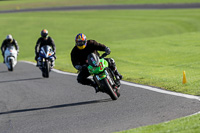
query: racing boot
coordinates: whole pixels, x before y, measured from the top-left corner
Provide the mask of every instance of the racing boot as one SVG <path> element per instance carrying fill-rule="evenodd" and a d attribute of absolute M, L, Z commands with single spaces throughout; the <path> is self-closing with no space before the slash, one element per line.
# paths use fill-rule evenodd
<path fill-rule="evenodd" d="M 3 54 L 3 62 L 5 65 L 5 58 Z"/>
<path fill-rule="evenodd" d="M 51 63 L 51 67 L 52 69 L 55 65 L 55 61 L 52 61 Z"/>
<path fill-rule="evenodd" d="M 99 89 L 97 85 L 95 88 L 95 92 L 98 93 L 99 91 Z"/>
<path fill-rule="evenodd" d="M 97 84 L 96 84 L 94 81 L 92 85 L 94 88 L 96 93 L 99 92 L 99 88 Z"/>
<path fill-rule="evenodd" d="M 118 72 L 117 68 L 114 72 L 114 73 L 116 76 L 118 80 L 120 80 L 124 77 Z"/>
<path fill-rule="evenodd" d="M 41 65 L 41 61 L 37 61 L 36 67 L 40 67 Z"/>
<path fill-rule="evenodd" d="M 50 59 L 51 61 L 51 67 L 52 69 L 55 65 L 55 58 L 54 57 Z"/>
<path fill-rule="evenodd" d="M 37 61 L 36 67 L 40 67 L 41 65 L 41 57 L 39 57 L 38 56 Z"/>

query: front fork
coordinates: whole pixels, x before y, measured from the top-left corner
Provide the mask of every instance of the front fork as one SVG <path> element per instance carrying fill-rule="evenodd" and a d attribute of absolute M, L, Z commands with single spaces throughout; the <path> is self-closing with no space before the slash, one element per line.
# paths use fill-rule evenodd
<path fill-rule="evenodd" d="M 43 66 L 46 59 L 44 58 L 38 57 L 38 61 L 37 59 L 39 66 L 43 67 L 41 66 Z M 50 61 L 50 65 L 51 67 L 55 66 L 55 58 L 54 57 L 50 57 L 49 59 Z"/>

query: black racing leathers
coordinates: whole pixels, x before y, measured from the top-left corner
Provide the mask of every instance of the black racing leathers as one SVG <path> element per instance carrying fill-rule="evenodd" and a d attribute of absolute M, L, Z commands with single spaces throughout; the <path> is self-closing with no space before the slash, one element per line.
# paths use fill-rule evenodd
<path fill-rule="evenodd" d="M 37 41 L 35 48 L 35 55 L 36 55 L 35 59 L 36 61 L 39 56 L 39 51 L 41 47 L 47 45 L 51 46 L 53 51 L 54 51 L 55 54 L 56 52 L 56 47 L 53 39 L 52 39 L 49 35 L 47 39 L 46 39 L 42 37 L 40 37 Z"/>
<path fill-rule="evenodd" d="M 87 44 L 85 48 L 81 50 L 77 48 L 77 46 L 74 47 L 71 52 L 71 60 L 74 67 L 77 65 L 79 65 L 84 66 L 82 65 L 87 64 L 86 59 L 87 61 L 87 56 L 92 53 L 96 53 L 98 55 L 100 54 L 96 51 L 105 51 L 106 47 L 106 46 L 102 44 L 97 42 L 94 40 L 89 40 L 88 39 Z M 91 75 L 89 74 L 91 73 L 89 73 L 87 68 L 83 67 L 83 68 L 78 75 L 77 80 L 80 83 L 84 85 L 89 85 L 95 87 L 95 83 L 90 79 L 86 78 Z"/>
<path fill-rule="evenodd" d="M 19 47 L 17 42 L 14 38 L 12 42 L 10 42 L 6 39 L 5 39 L 2 44 L 1 47 L 1 51 L 4 58 L 4 51 L 5 51 L 7 47 L 11 46 L 15 46 L 16 49 L 19 53 Z"/>
<path fill-rule="evenodd" d="M 87 44 L 85 48 L 81 50 L 77 48 L 77 46 L 74 47 L 71 52 L 71 60 L 74 67 L 77 65 L 82 65 L 86 64 L 87 56 L 91 53 L 96 53 L 98 55 L 100 54 L 96 51 L 105 51 L 106 46 L 102 44 L 97 42 L 94 40 L 89 40 L 88 39 Z"/>

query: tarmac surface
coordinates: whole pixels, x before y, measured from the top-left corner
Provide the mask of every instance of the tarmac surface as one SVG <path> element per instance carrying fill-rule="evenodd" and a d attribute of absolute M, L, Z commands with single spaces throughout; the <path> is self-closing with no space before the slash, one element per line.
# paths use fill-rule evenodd
<path fill-rule="evenodd" d="M 141 10 L 158 9 L 185 9 L 196 8 L 200 8 L 200 3 L 192 3 L 190 4 L 153 4 L 129 5 L 104 5 L 80 6 L 76 6 L 58 7 L 41 8 L 25 9 L 7 10 L 0 11 L 0 15 L 2 13 L 12 13 L 29 12 L 33 12 L 50 11 L 69 11 L 86 10 L 136 10 L 136 9 L 138 10 L 143 9 Z"/>
<path fill-rule="evenodd" d="M 76 76 L 62 74 L 52 71 L 48 79 L 42 77 L 41 71 L 33 65 L 22 62 L 19 61 L 13 72 L 9 72 L 4 64 L 0 63 L 0 132 L 5 133 L 108 133 L 125 130 L 142 126 L 155 124 L 190 115 L 200 111 L 200 101 L 195 99 L 190 99 L 182 97 L 165 94 L 143 89 L 138 87 L 134 87 L 122 84 L 121 89 L 121 95 L 119 99 L 113 102 L 108 95 L 103 93 L 96 93 L 92 87 L 84 86 L 77 83 Z"/>

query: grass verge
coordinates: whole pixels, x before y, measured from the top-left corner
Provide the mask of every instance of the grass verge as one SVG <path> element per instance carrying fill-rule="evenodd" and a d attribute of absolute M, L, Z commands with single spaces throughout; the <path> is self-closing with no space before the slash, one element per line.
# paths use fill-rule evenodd
<path fill-rule="evenodd" d="M 170 121 L 171 122 L 167 122 L 155 125 L 148 126 L 142 127 L 137 128 L 126 131 L 117 132 L 120 133 L 199 133 L 200 129 L 199 125 L 200 123 L 200 114 L 189 117 L 186 117 Z"/>

